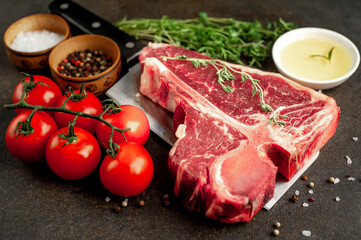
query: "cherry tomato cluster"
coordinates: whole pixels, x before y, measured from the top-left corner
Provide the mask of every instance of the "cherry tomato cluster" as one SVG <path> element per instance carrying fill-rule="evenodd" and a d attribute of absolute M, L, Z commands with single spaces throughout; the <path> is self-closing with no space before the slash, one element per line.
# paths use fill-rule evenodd
<path fill-rule="evenodd" d="M 70 92 L 63 95 L 57 85 L 49 78 L 37 75 L 26 78 L 15 87 L 13 94 L 13 104 L 19 102 L 24 92 L 25 96 L 24 101 L 29 104 L 50 107 L 63 107 L 67 109 L 93 115 L 102 115 L 103 119 L 114 126 L 121 129 L 129 129 L 123 133 L 127 141 L 120 132 L 113 132 L 112 142 L 116 147 L 116 155 L 107 155 L 101 162 L 101 146 L 105 149 L 109 148 L 109 142 L 112 132 L 111 127 L 96 119 L 79 116 L 74 121 L 75 115 L 59 111 L 32 111 L 32 109 L 16 109 L 17 115 L 8 126 L 5 137 L 7 148 L 14 157 L 24 162 L 34 162 L 46 159 L 50 169 L 57 175 L 65 179 L 73 180 L 85 177 L 94 171 L 100 163 L 99 172 L 100 179 L 105 188 L 117 195 L 127 197 L 135 196 L 143 192 L 151 182 L 153 175 L 153 163 L 149 154 L 143 146 L 149 137 L 149 122 L 143 111 L 137 107 L 130 105 L 119 105 L 121 111 L 107 112 L 103 115 L 103 106 L 99 99 L 94 95 L 88 92 L 77 90 L 71 92 L 79 98 L 70 98 Z M 72 121 L 76 126 L 69 125 Z"/>

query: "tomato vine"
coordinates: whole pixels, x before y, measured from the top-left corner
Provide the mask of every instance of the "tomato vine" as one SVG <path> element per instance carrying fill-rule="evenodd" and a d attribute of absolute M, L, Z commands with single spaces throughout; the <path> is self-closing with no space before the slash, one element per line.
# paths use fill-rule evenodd
<path fill-rule="evenodd" d="M 109 143 L 110 147 L 106 151 L 109 155 L 114 157 L 117 152 L 117 144 L 112 141 L 114 131 L 119 131 L 126 142 L 127 140 L 123 132 L 130 130 L 130 128 L 119 128 L 115 126 L 107 121 L 103 119 L 103 115 L 110 112 L 116 112 L 121 111 L 120 105 L 111 99 L 107 99 L 101 104 L 106 103 L 103 107 L 103 112 L 97 115 L 89 114 L 80 111 L 76 111 L 70 110 L 65 107 L 66 104 L 73 96 L 71 87 L 68 88 L 70 93 L 65 102 L 59 107 L 51 107 L 47 106 L 35 105 L 30 104 L 25 101 L 28 92 L 28 88 L 24 87 L 21 97 L 19 102 L 11 104 L 5 104 L 3 108 L 7 110 L 12 109 L 16 109 L 20 108 L 25 109 L 32 109 L 33 112 L 40 111 L 61 112 L 70 114 L 82 117 L 85 117 L 98 120 L 99 121 L 110 127 L 112 131 L 110 136 Z M 17 134 L 31 134 L 31 127 L 27 132 L 25 128 L 21 131 L 17 130 L 23 125 L 29 125 L 31 118 L 33 114 L 30 114 L 28 118 L 23 123 L 19 123 L 16 130 Z M 86 93 L 82 86 L 81 93 L 83 90 L 86 97 Z M 24 79 L 22 84 L 26 84 Z"/>

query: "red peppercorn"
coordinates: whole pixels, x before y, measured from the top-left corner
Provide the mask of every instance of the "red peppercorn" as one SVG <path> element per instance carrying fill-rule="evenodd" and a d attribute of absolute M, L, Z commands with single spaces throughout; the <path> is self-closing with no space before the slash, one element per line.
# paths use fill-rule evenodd
<path fill-rule="evenodd" d="M 67 56 L 67 58 L 62 60 L 58 67 L 60 73 L 68 76 L 79 77 L 86 77 L 96 75 L 104 71 L 112 65 L 112 60 L 111 56 L 104 55 L 101 51 L 96 51 L 98 50 L 93 51 L 88 49 L 89 50 L 75 51 Z M 61 65 L 64 68 L 60 68 Z"/>
<path fill-rule="evenodd" d="M 310 202 L 314 202 L 315 199 L 313 197 L 309 197 L 311 198 L 308 198 L 309 203 Z"/>

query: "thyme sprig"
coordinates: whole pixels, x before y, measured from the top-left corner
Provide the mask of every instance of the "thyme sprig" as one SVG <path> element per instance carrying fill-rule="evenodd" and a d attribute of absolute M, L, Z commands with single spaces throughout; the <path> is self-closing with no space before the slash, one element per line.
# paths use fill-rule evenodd
<path fill-rule="evenodd" d="M 70 110 L 65 107 L 69 99 L 74 95 L 68 93 L 68 97 L 64 103 L 59 107 L 49 107 L 29 104 L 25 100 L 27 94 L 26 92 L 26 88 L 23 88 L 22 95 L 19 102 L 12 104 L 5 104 L 3 109 L 19 109 L 17 108 L 26 109 L 33 109 L 32 113 L 31 113 L 23 123 L 19 123 L 15 131 L 16 131 L 17 135 L 21 134 L 25 135 L 32 134 L 33 130 L 30 124 L 32 118 L 36 111 L 42 111 L 61 112 L 70 114 L 75 115 L 80 117 L 84 117 L 98 120 L 99 121 L 110 127 L 112 131 L 110 137 L 109 143 L 111 144 L 110 149 L 105 151 L 110 155 L 114 157 L 117 153 L 117 144 L 112 141 L 114 131 L 119 131 L 126 142 L 127 140 L 123 132 L 130 130 L 130 128 L 126 128 L 122 129 L 115 126 L 107 121 L 103 119 L 103 115 L 107 113 L 117 111 L 122 111 L 118 103 L 111 99 L 107 99 L 105 104 L 103 108 L 103 112 L 97 115 L 88 114 L 83 112 Z"/>
<path fill-rule="evenodd" d="M 144 18 L 130 19 L 124 19 L 114 24 L 119 29 L 137 38 L 157 42 L 162 42 L 170 44 L 199 52 L 213 58 L 233 61 L 245 65 L 260 67 L 269 55 L 272 44 L 283 33 L 295 28 L 293 23 L 282 20 L 271 22 L 264 26 L 260 21 L 242 21 L 231 18 L 224 18 L 210 17 L 204 12 L 200 12 L 198 18 L 186 19 L 172 19 L 167 16 L 157 19 L 148 19 Z"/>
<path fill-rule="evenodd" d="M 330 62 L 331 60 L 333 51 L 335 47 L 332 47 L 329 51 L 327 56 L 323 55 L 312 55 L 309 57 L 320 57 L 325 59 L 329 61 Z"/>
<path fill-rule="evenodd" d="M 273 123 L 279 126 L 284 126 L 285 122 L 279 120 L 279 118 L 288 118 L 284 115 L 277 114 L 271 106 L 265 102 L 264 97 L 264 93 L 262 88 L 259 84 L 260 80 L 253 78 L 250 74 L 243 71 L 238 70 L 234 68 L 225 62 L 218 59 L 209 59 L 193 58 L 189 58 L 184 55 L 179 55 L 175 57 L 170 57 L 162 56 L 163 61 L 172 60 L 180 60 L 189 61 L 197 68 L 206 67 L 210 65 L 216 69 L 217 83 L 220 84 L 223 90 L 228 93 L 231 93 L 235 90 L 230 86 L 225 84 L 226 81 L 236 80 L 234 73 L 241 75 L 241 83 L 247 80 L 251 81 L 253 87 L 252 94 L 252 98 L 257 94 L 260 100 L 260 105 L 262 110 L 271 112 L 271 116 L 269 120 L 268 124 Z"/>

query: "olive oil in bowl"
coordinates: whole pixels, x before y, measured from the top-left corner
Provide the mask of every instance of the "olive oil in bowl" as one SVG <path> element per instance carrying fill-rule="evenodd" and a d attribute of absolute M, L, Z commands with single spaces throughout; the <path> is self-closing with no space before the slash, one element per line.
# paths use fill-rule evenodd
<path fill-rule="evenodd" d="M 341 34 L 331 30 L 320 28 L 308 27 L 291 30 L 279 37 L 275 42 L 272 49 L 272 58 L 279 72 L 286 77 L 304 86 L 316 89 L 329 89 L 340 85 L 352 76 L 359 66 L 360 60 L 360 54 L 355 44 L 350 40 Z"/>
<path fill-rule="evenodd" d="M 280 58 L 281 63 L 288 72 L 296 76 L 310 80 L 321 81 L 336 79 L 346 74 L 352 68 L 352 57 L 346 48 L 337 42 L 324 38 L 305 38 L 293 42 L 288 45 L 282 50 Z"/>

